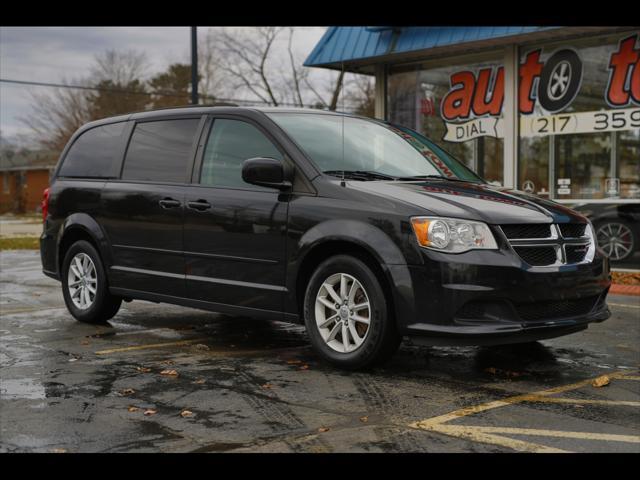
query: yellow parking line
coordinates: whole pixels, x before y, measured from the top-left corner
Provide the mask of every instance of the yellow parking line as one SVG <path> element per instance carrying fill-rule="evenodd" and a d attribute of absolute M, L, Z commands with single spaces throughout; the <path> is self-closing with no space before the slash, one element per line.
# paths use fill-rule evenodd
<path fill-rule="evenodd" d="M 517 428 L 507 427 L 474 426 L 467 428 L 472 428 L 480 432 L 524 435 L 556 437 L 565 438 L 572 438 L 590 440 L 612 441 L 630 443 L 640 443 L 640 435 L 605 434 L 601 433 L 586 432 L 566 431 L 539 429 Z"/>
<path fill-rule="evenodd" d="M 589 399 L 577 399 L 560 397 L 549 397 L 533 395 L 529 395 L 521 400 L 527 402 L 552 403 L 581 404 L 594 405 L 628 406 L 640 407 L 640 402 L 630 401 L 597 400 Z"/>
<path fill-rule="evenodd" d="M 154 344 L 149 344 L 117 348 L 98 351 L 95 352 L 96 355 L 105 355 L 115 353 L 159 348 L 175 346 L 182 346 L 205 341 L 210 339 L 208 338 L 200 338 L 198 339 L 186 340 L 175 342 L 160 343 Z"/>
<path fill-rule="evenodd" d="M 441 433 L 456 437 L 505 447 L 518 451 L 530 452 L 561 453 L 567 451 L 534 443 L 496 435 L 498 433 L 584 439 L 589 440 L 613 441 L 633 443 L 640 443 L 640 436 L 549 430 L 506 427 L 492 427 L 461 425 L 446 425 L 450 421 L 485 411 L 524 402 L 580 403 L 591 404 L 640 406 L 640 402 L 636 402 L 559 398 L 550 396 L 574 390 L 590 385 L 593 379 L 587 379 L 582 381 L 541 391 L 518 395 L 501 400 L 489 402 L 456 410 L 452 412 L 420 421 L 412 423 L 408 427 Z M 640 379 L 637 375 L 630 375 L 624 371 L 619 371 L 608 374 L 609 379 L 631 380 Z"/>
<path fill-rule="evenodd" d="M 459 418 L 475 414 L 481 412 L 522 402 L 533 396 L 540 397 L 545 397 L 556 394 L 578 389 L 585 386 L 590 385 L 593 379 L 588 379 L 582 381 L 541 391 L 519 395 L 500 400 L 463 408 L 446 414 L 421 421 L 412 423 L 410 426 L 417 428 L 423 428 L 427 425 L 444 423 Z M 620 371 L 608 374 L 609 378 L 619 378 L 623 376 L 625 372 Z"/>
<path fill-rule="evenodd" d="M 476 427 L 472 427 L 453 425 L 435 425 L 425 429 L 426 430 L 437 432 L 473 441 L 501 446 L 519 451 L 533 453 L 569 453 L 568 451 L 530 442 L 494 435 L 480 430 Z"/>

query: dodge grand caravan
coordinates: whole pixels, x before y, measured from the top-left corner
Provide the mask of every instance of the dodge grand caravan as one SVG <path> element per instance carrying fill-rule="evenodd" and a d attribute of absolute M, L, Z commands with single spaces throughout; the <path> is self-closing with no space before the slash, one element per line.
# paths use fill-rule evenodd
<path fill-rule="evenodd" d="M 41 238 L 41 255 L 44 273 L 61 281 L 67 310 L 80 322 L 105 322 L 116 314 L 122 302 L 137 299 L 183 305 L 234 315 L 244 315 L 303 323 L 316 353 L 328 361 L 347 368 L 360 368 L 382 361 L 392 355 L 404 336 L 416 343 L 452 345 L 522 343 L 569 334 L 610 316 L 605 300 L 610 284 L 609 263 L 597 246 L 592 224 L 583 216 L 559 204 L 517 191 L 490 185 L 428 138 L 401 126 L 350 115 L 310 110 L 226 107 L 185 107 L 109 118 L 87 124 L 74 134 L 63 152 L 43 202 L 44 229 Z"/>

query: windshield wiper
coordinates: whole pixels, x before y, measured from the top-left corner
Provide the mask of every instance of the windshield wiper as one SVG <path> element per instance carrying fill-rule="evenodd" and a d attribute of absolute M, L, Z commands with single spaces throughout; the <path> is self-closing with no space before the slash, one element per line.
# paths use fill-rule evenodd
<path fill-rule="evenodd" d="M 412 180 L 431 179 L 431 178 L 435 179 L 451 181 L 469 183 L 467 182 L 475 183 L 479 183 L 472 180 L 467 180 L 439 175 L 418 175 L 414 176 L 405 176 L 397 178 L 400 180 Z"/>
<path fill-rule="evenodd" d="M 364 179 L 371 180 L 375 179 L 382 180 L 398 180 L 398 177 L 393 176 L 373 171 L 353 170 L 329 170 L 327 171 L 323 171 L 323 173 L 334 176 L 341 177 L 344 175 L 345 178 L 358 179 Z"/>

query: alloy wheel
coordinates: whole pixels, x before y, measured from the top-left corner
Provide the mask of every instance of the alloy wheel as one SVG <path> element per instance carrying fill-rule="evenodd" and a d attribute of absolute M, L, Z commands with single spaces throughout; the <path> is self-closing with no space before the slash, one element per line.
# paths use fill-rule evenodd
<path fill-rule="evenodd" d="M 603 251 L 612 260 L 621 260 L 629 256 L 633 249 L 633 235 L 629 227 L 621 223 L 607 223 L 598 228 L 597 235 L 598 242 Z"/>
<path fill-rule="evenodd" d="M 86 253 L 77 253 L 70 262 L 67 280 L 67 284 L 70 297 L 74 305 L 81 310 L 85 310 L 91 307 L 95 300 L 97 289 L 97 274 L 95 266 L 91 258 Z"/>
<path fill-rule="evenodd" d="M 325 343 L 335 351 L 342 353 L 349 353 L 355 351 L 362 345 L 368 334 L 370 328 L 371 314 L 371 308 L 369 298 L 362 284 L 354 277 L 345 273 L 337 273 L 328 277 L 321 286 L 316 296 L 315 309 L 315 316 L 317 327 Z"/>

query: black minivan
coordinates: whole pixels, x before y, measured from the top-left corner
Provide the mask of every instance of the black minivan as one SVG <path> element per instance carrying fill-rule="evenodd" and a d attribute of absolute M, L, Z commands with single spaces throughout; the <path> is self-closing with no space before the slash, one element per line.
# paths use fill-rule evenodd
<path fill-rule="evenodd" d="M 518 191 L 490 185 L 428 138 L 401 126 L 352 115 L 301 109 L 227 107 L 187 107 L 131 114 L 89 123 L 76 132 L 63 152 L 43 202 L 44 225 L 40 248 L 44 273 L 60 281 L 69 313 L 82 322 L 105 322 L 116 314 L 122 302 L 136 299 L 177 304 L 225 313 L 304 323 L 314 349 L 326 360 L 347 368 L 360 368 L 381 362 L 393 354 L 403 337 L 428 345 L 481 345 L 530 342 L 583 330 L 590 322 L 606 320 L 610 314 L 605 300 L 610 284 L 609 263 L 595 242 L 594 228 L 587 218 L 559 204 Z"/>

